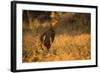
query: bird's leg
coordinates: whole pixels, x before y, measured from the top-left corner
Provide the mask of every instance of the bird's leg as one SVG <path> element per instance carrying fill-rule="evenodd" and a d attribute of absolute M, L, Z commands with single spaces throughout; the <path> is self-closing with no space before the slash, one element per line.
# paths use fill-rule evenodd
<path fill-rule="evenodd" d="M 40 47 L 41 49 L 43 54 L 45 55 L 49 52 L 46 51 L 48 51 L 46 47 L 41 43 L 40 42 Z"/>

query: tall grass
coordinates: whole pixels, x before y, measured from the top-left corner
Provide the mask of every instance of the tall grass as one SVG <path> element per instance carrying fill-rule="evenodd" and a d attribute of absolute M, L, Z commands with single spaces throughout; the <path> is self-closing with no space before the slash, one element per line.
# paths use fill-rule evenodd
<path fill-rule="evenodd" d="M 90 28 L 90 24 L 84 24 L 83 18 L 81 16 L 80 18 L 76 17 L 75 16 L 75 21 L 71 22 L 72 21 L 67 22 L 69 21 L 66 22 L 66 18 L 61 18 L 61 21 L 60 19 L 55 30 L 56 33 L 54 41 L 52 44 L 50 49 L 48 53 L 47 48 L 46 50 L 45 45 L 43 49 L 41 47 L 40 37 L 42 33 L 46 31 L 49 27 L 50 22 L 45 22 L 41 24 L 38 22 L 36 23 L 32 22 L 31 24 L 35 26 L 31 28 L 33 29 L 30 29 L 27 25 L 26 27 L 26 22 L 25 24 L 23 20 L 23 49 L 22 53 L 23 53 L 22 57 L 23 59 L 22 61 L 27 63 L 32 62 L 40 62 L 55 61 L 72 60 L 84 60 L 91 59 L 91 37 Z M 89 19 L 88 21 L 90 21 Z"/>

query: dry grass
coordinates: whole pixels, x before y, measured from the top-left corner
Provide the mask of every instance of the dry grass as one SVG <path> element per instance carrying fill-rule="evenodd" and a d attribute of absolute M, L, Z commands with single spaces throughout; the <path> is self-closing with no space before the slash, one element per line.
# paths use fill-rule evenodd
<path fill-rule="evenodd" d="M 69 14 L 63 17 L 59 20 L 58 24 L 56 30 L 55 28 L 56 33 L 54 41 L 52 44 L 50 49 L 48 53 L 47 50 L 45 47 L 42 49 L 40 43 L 41 45 L 40 40 L 40 38 L 39 38 L 43 32 L 44 32 L 50 27 L 49 24 L 50 24 L 49 22 L 39 23 L 37 19 L 35 19 L 34 22 L 30 23 L 31 27 L 31 28 L 25 24 L 29 24 L 23 21 L 23 49 L 22 54 L 23 52 L 22 59 L 23 59 L 22 62 L 27 62 L 25 63 L 34 62 L 56 61 L 71 60 L 84 60 L 91 59 L 91 37 L 90 28 L 91 30 L 90 26 L 91 26 L 89 22 L 91 21 L 89 19 L 86 23 L 85 20 L 87 20 L 85 16 L 87 15 L 83 14 L 80 14 L 76 16 L 72 17 L 70 16 L 69 15 L 70 19 L 71 20 L 68 20 L 69 18 L 65 18 L 70 14 L 72 15 L 70 12 Z M 73 22 L 73 18 L 75 18 L 74 20 Z M 37 21 L 36 23 L 35 20 Z"/>
<path fill-rule="evenodd" d="M 82 34 L 74 36 L 65 35 L 65 34 L 57 36 L 56 36 L 54 41 L 51 47 L 49 52 L 47 53 L 46 47 L 43 51 L 42 48 L 41 50 L 40 43 L 38 35 L 36 38 L 34 35 L 31 35 L 33 34 L 28 32 L 24 34 L 24 38 L 22 39 L 24 39 L 23 46 L 24 50 L 23 48 L 23 62 L 33 62 L 40 61 L 38 62 L 45 61 L 55 61 L 70 60 L 78 60 L 89 59 L 91 58 L 90 54 L 91 56 L 90 50 L 91 52 L 90 47 L 90 35 L 88 34 Z"/>

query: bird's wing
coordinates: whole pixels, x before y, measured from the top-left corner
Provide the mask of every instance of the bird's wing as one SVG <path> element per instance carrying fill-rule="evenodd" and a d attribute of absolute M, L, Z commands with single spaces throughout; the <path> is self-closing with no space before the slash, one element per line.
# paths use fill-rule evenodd
<path fill-rule="evenodd" d="M 46 35 L 43 36 L 43 41 L 46 40 Z"/>

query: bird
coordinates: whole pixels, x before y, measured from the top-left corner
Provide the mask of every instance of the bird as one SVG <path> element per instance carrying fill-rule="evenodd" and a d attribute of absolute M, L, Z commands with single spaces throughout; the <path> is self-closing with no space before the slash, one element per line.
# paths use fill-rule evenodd
<path fill-rule="evenodd" d="M 57 19 L 54 17 L 55 15 L 53 11 L 51 14 L 51 17 L 50 28 L 46 31 L 40 36 L 40 40 L 42 44 L 41 46 L 43 50 L 43 48 L 42 45 L 46 47 L 47 51 L 49 51 L 49 49 L 50 49 L 53 42 L 54 42 L 55 36 L 55 26 L 57 23 Z"/>
<path fill-rule="evenodd" d="M 47 49 L 48 51 L 49 49 L 50 48 L 52 43 L 53 43 L 55 36 L 55 31 L 51 29 L 49 29 L 41 35 L 40 40 L 42 43 Z"/>

